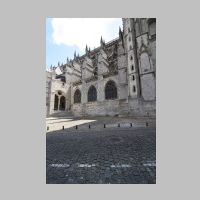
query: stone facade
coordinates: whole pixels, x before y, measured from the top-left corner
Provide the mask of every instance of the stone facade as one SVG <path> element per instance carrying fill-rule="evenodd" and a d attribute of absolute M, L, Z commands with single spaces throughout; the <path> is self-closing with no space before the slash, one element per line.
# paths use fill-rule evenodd
<path fill-rule="evenodd" d="M 86 45 L 85 54 L 81 56 L 74 54 L 74 59 L 72 60 L 67 59 L 67 63 L 56 66 L 51 69 L 51 79 L 50 96 L 47 100 L 49 105 L 49 114 L 60 113 L 70 114 L 76 116 L 85 116 L 90 115 L 95 116 L 99 115 L 104 116 L 108 115 L 113 116 L 121 116 L 125 115 L 136 116 L 155 116 L 156 112 L 156 19 L 152 18 L 123 18 L 123 31 L 119 28 L 119 37 L 107 43 L 101 38 L 99 47 L 91 51 Z M 56 74 L 56 68 L 59 68 L 63 73 L 59 75 Z"/>

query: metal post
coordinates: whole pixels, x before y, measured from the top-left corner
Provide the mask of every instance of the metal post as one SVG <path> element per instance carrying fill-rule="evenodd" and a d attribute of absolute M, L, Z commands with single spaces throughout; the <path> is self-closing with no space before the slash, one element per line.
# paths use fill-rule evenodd
<path fill-rule="evenodd" d="M 120 127 L 120 123 L 118 123 L 118 127 Z"/>
<path fill-rule="evenodd" d="M 78 126 L 76 124 L 76 129 L 78 129 Z"/>
<path fill-rule="evenodd" d="M 63 131 L 64 130 L 64 126 L 62 126 Z"/>
<path fill-rule="evenodd" d="M 104 123 L 104 128 L 106 128 L 106 125 Z"/>

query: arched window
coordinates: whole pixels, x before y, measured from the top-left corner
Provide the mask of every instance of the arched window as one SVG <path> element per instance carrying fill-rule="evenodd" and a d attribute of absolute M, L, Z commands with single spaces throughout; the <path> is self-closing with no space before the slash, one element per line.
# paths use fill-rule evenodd
<path fill-rule="evenodd" d="M 65 97 L 63 96 L 61 96 L 60 101 L 59 110 L 65 110 Z"/>
<path fill-rule="evenodd" d="M 133 74 L 132 79 L 135 80 L 135 76 Z"/>
<path fill-rule="evenodd" d="M 77 89 L 74 94 L 74 103 L 81 103 L 81 93 L 79 89 Z"/>
<path fill-rule="evenodd" d="M 117 88 L 114 82 L 112 81 L 108 81 L 105 87 L 105 98 L 108 99 L 116 99 L 117 97 Z"/>
<path fill-rule="evenodd" d="M 54 110 L 58 110 L 58 95 L 55 94 L 54 103 Z"/>
<path fill-rule="evenodd" d="M 97 99 L 97 92 L 95 87 L 94 86 L 90 86 L 89 90 L 88 91 L 88 102 L 96 101 Z"/>

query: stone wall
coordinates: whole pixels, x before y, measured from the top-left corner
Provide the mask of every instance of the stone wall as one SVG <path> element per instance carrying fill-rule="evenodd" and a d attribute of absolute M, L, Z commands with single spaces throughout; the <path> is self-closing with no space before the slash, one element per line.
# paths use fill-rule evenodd
<path fill-rule="evenodd" d="M 156 102 L 154 101 L 144 101 L 144 99 L 142 98 L 129 98 L 128 103 L 128 111 L 129 109 L 128 114 L 130 116 L 150 116 L 155 117 L 156 115 Z"/>
<path fill-rule="evenodd" d="M 74 116 L 115 116 L 119 114 L 119 100 L 105 100 L 107 101 L 97 102 L 90 102 L 82 104 L 73 104 L 72 108 L 72 112 Z"/>

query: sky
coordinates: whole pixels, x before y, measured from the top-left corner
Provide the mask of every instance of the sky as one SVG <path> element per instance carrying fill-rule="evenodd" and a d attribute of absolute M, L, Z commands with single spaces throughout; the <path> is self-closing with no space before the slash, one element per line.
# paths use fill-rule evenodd
<path fill-rule="evenodd" d="M 123 28 L 122 27 L 122 18 L 47 18 L 46 21 L 46 66 L 47 70 L 50 66 L 57 66 L 58 62 L 62 63 L 66 63 L 67 57 L 70 59 L 73 59 L 75 50 L 76 54 L 83 55 L 85 51 L 86 44 L 92 50 L 95 48 L 100 46 L 100 41 L 101 35 L 104 41 L 109 43 L 109 41 L 118 37 L 119 27 Z"/>

